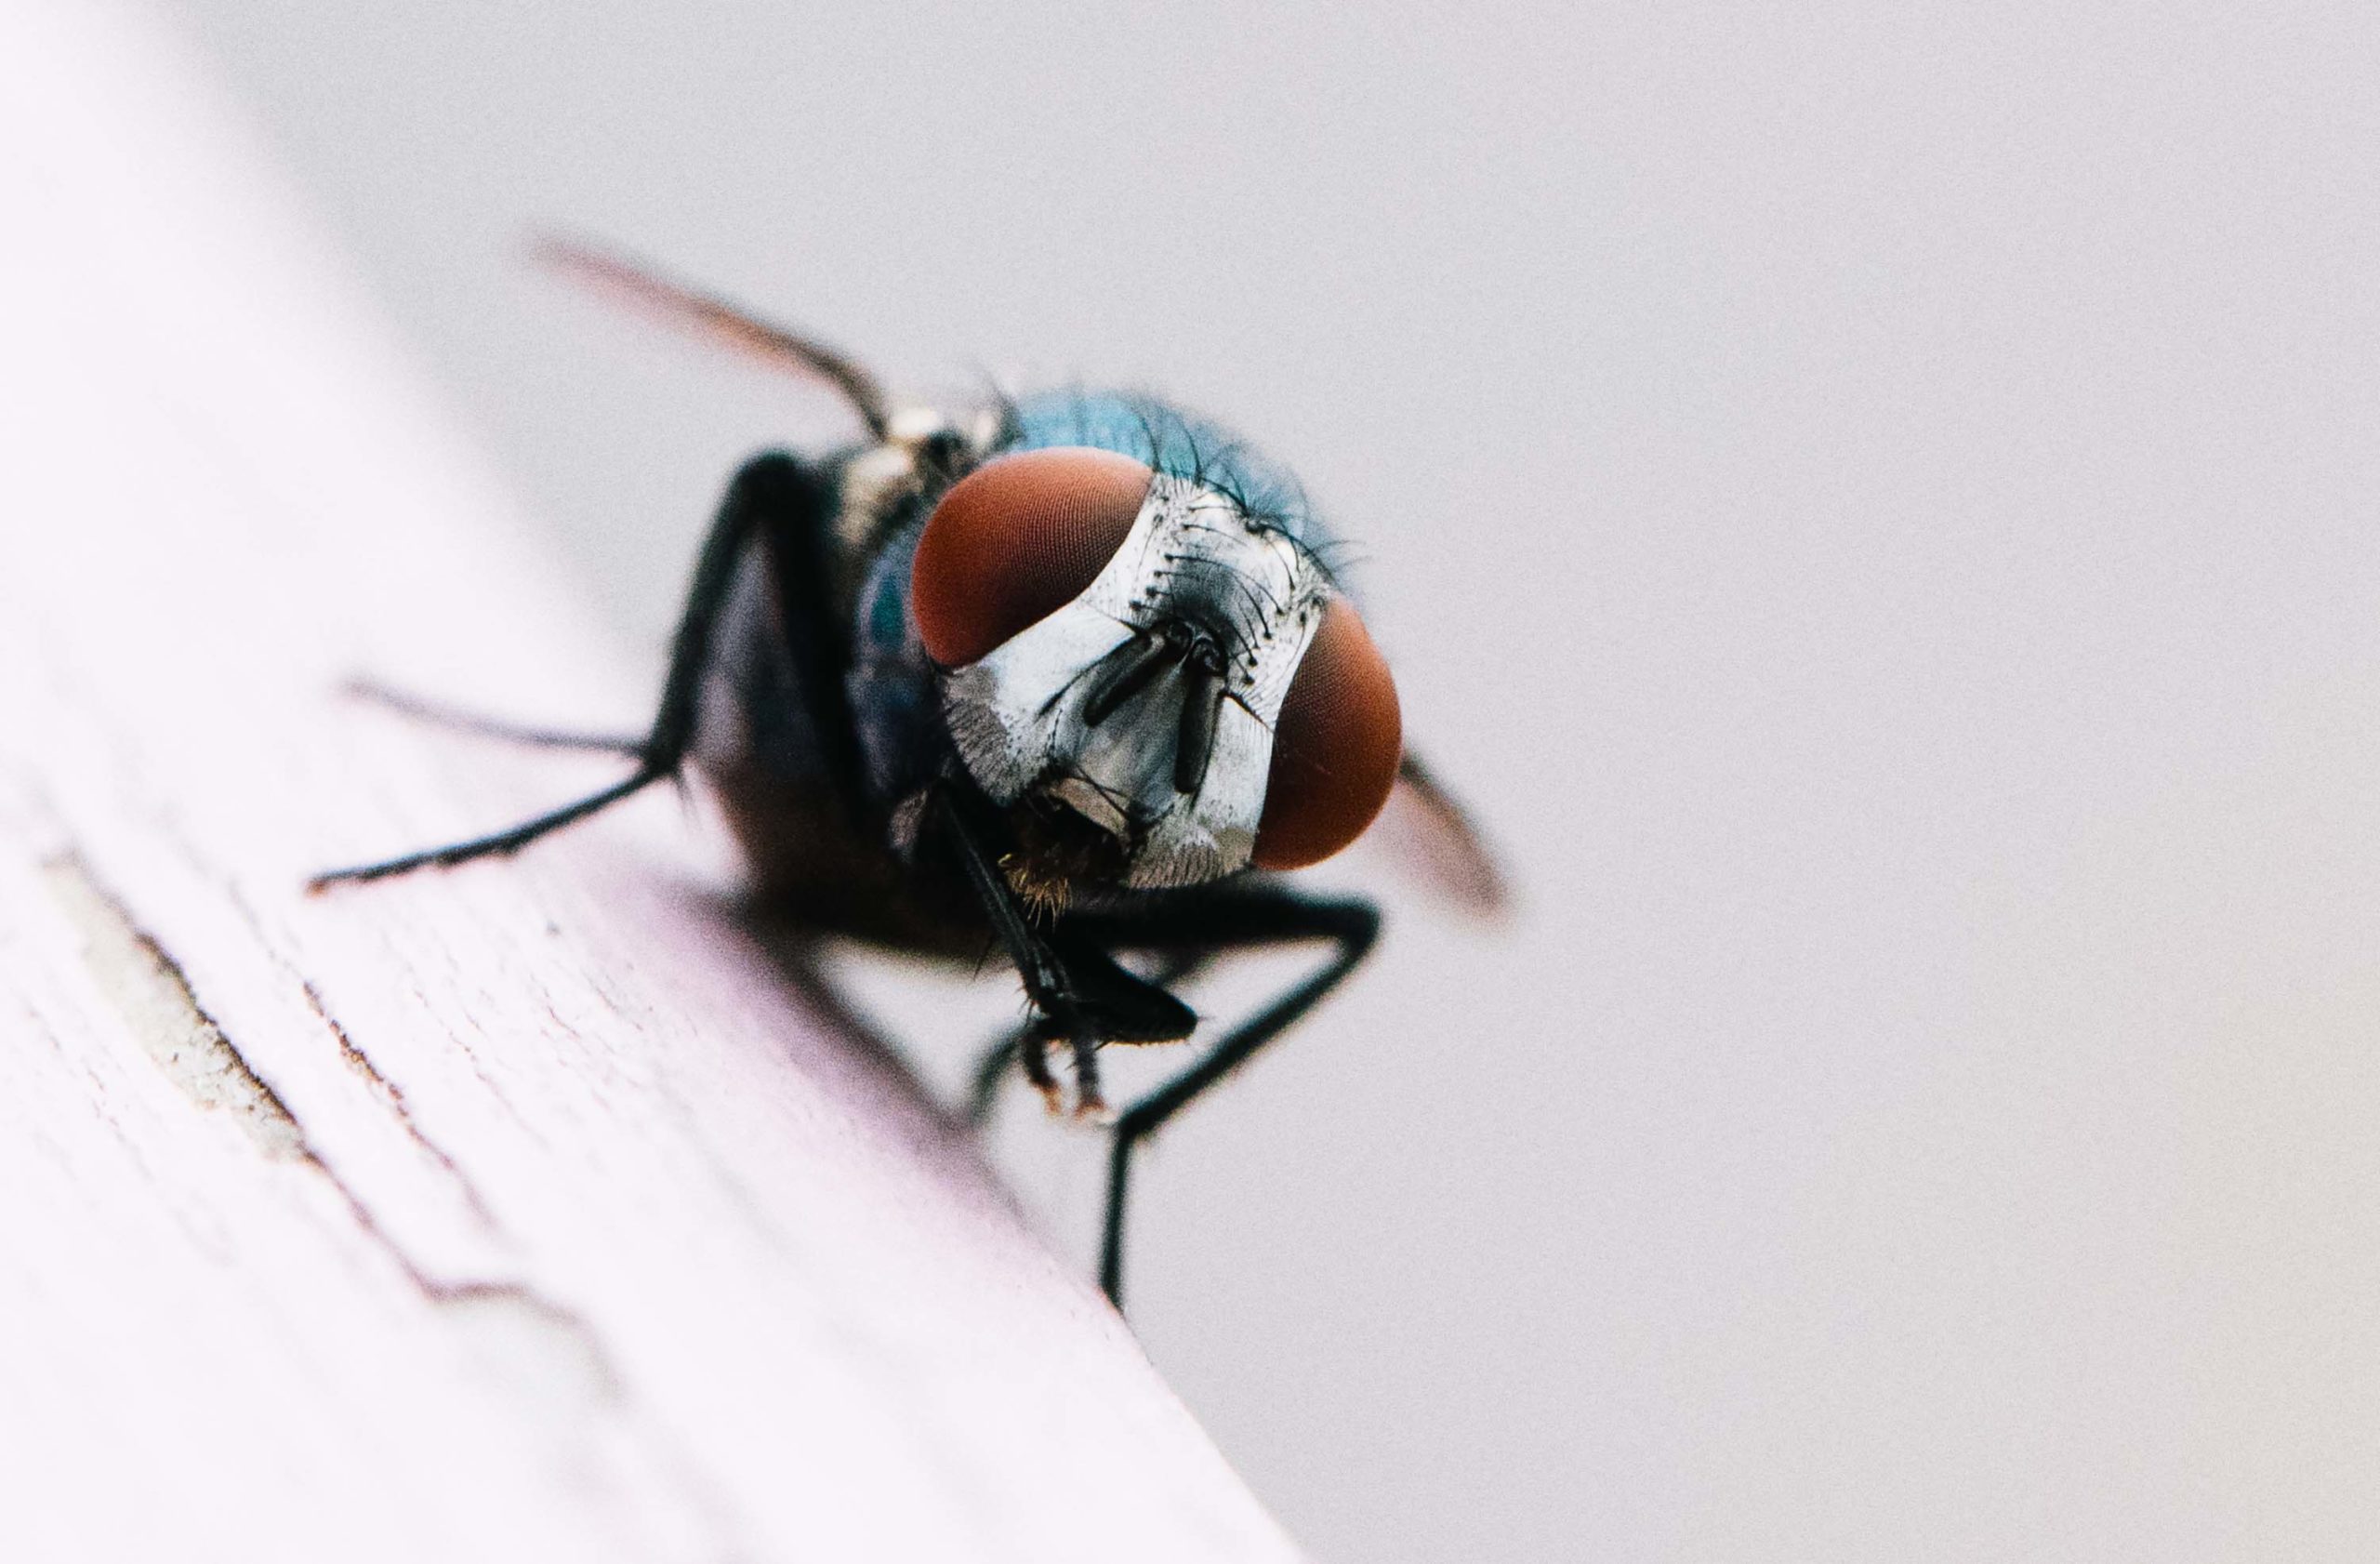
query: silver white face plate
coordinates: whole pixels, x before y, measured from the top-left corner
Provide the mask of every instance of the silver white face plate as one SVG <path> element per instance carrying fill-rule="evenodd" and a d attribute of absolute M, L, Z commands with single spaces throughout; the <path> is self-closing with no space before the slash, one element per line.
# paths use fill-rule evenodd
<path fill-rule="evenodd" d="M 1071 603 L 946 679 L 943 703 L 950 730 L 974 782 L 1004 807 L 1038 788 L 1119 839 L 1129 853 L 1128 886 L 1145 889 L 1196 884 L 1247 866 L 1264 802 L 1275 722 L 1331 593 L 1329 576 L 1312 557 L 1277 531 L 1250 522 L 1233 499 L 1184 479 L 1158 473 L 1125 541 L 1091 586 Z M 1134 635 L 1159 633 L 1170 623 L 1208 635 L 1225 655 L 1224 695 L 1203 781 L 1194 792 L 1176 791 L 1174 761 L 1190 680 L 1177 668 L 1161 674 L 1094 726 L 1083 721 L 1083 708 L 1099 685 L 1091 671 Z"/>

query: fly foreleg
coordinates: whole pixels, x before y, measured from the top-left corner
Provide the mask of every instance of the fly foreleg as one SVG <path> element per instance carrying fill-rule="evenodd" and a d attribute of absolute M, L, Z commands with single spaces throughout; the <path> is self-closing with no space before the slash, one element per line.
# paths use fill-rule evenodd
<path fill-rule="evenodd" d="M 807 537 L 822 533 L 832 489 L 810 469 L 786 453 L 767 453 L 746 463 L 732 482 L 700 554 L 673 643 L 662 697 L 649 733 L 630 749 L 637 762 L 630 775 L 609 788 L 501 831 L 374 863 L 326 871 L 310 881 L 316 892 L 335 882 L 370 881 L 430 867 L 448 867 L 485 856 L 508 855 L 678 773 L 696 731 L 702 685 L 710 663 L 715 632 L 744 551 L 756 537 Z"/>
<path fill-rule="evenodd" d="M 342 693 L 423 722 L 457 732 L 528 747 L 605 753 L 629 759 L 641 759 L 644 748 L 643 736 L 623 736 L 557 730 L 512 722 L 434 702 L 359 676 L 344 684 Z"/>
<path fill-rule="evenodd" d="M 1054 1087 L 1048 1075 L 1042 1050 L 1051 1039 L 1047 1022 L 1037 1017 L 993 1041 L 978 1059 L 967 1105 L 968 1122 L 978 1129 L 987 1121 L 996 1105 L 1000 1086 L 1010 1068 L 1021 1066 L 1028 1082 L 1048 1098 Z M 1165 953 L 1142 982 L 1167 992 L 1204 964 L 1204 953 L 1183 950 Z"/>
<path fill-rule="evenodd" d="M 1000 944 L 1014 962 L 1035 1014 L 1014 1040 L 1029 1080 L 1047 1095 L 1054 1089 L 1038 1054 L 1051 1040 L 1066 1042 L 1074 1067 L 1078 1116 L 1094 1116 L 1105 1110 L 1098 1078 L 1097 1051 L 1104 1041 L 1154 1042 L 1183 1039 L 1194 1029 L 1197 1016 L 1170 994 L 1120 968 L 1104 950 L 1073 936 L 1064 923 L 1047 931 L 1036 930 L 989 846 L 988 827 L 955 794 L 945 788 L 935 792 L 931 809 L 941 832 Z"/>
<path fill-rule="evenodd" d="M 1080 933 L 1116 948 L 1196 951 L 1202 957 L 1233 948 L 1246 949 L 1312 940 L 1329 941 L 1334 948 L 1324 963 L 1262 1010 L 1232 1029 L 1194 1064 L 1128 1107 L 1117 1120 L 1111 1146 L 1100 1274 L 1101 1289 L 1120 1306 L 1123 1228 L 1131 1159 L 1135 1148 L 1171 1117 L 1303 1015 L 1362 961 L 1377 938 L 1381 920 L 1375 908 L 1366 900 L 1311 900 L 1285 888 L 1268 886 L 1147 913 L 1079 921 Z"/>

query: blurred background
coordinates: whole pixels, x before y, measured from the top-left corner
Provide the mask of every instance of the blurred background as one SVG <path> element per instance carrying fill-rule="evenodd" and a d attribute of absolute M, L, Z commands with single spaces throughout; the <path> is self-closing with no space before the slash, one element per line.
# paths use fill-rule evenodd
<path fill-rule="evenodd" d="M 913 390 L 1089 379 L 1155 387 L 1236 423 L 1290 463 L 1362 554 L 1355 579 L 1401 678 L 1409 730 L 1510 853 L 1522 899 L 1507 928 L 1466 925 L 1362 855 L 1329 870 L 1390 900 L 1382 953 L 1336 1001 L 1167 1133 L 1141 1177 L 1129 1283 L 1147 1349 L 1288 1526 L 1322 1558 L 2352 1558 L 2380 1556 L 2380 24 L 2367 7 L 2056 4 L 1916 12 L 1879 6 L 1122 7 L 153 0 L 244 102 L 474 436 L 654 671 L 694 548 L 726 473 L 756 446 L 843 438 L 830 403 L 572 296 L 522 262 L 535 230 L 596 235 L 849 347 Z M 945 1087 L 1013 994 L 856 962 L 851 979 Z M 996 1150 L 1054 1240 L 1090 1264 L 1098 1146 L 1011 1101 Z M 1200 996 L 1237 1004 L 1267 968 Z"/>

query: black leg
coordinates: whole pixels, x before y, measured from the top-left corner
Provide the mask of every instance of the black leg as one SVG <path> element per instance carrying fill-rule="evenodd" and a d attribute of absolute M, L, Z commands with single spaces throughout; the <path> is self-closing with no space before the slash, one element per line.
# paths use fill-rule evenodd
<path fill-rule="evenodd" d="M 701 688 L 710 665 L 714 632 L 745 550 L 757 537 L 768 543 L 773 556 L 783 551 L 780 540 L 795 544 L 803 562 L 813 562 L 831 514 L 832 490 L 821 477 L 788 454 L 766 453 L 747 463 L 734 478 L 700 553 L 673 644 L 662 698 L 648 736 L 631 749 L 639 763 L 627 778 L 589 796 L 499 832 L 369 864 L 337 869 L 314 877 L 310 888 L 319 891 L 333 883 L 374 880 L 428 867 L 447 867 L 480 857 L 509 854 L 677 773 L 695 734 Z M 803 583 L 813 593 L 823 590 L 814 578 Z M 780 564 L 780 581 L 796 571 Z"/>
<path fill-rule="evenodd" d="M 645 741 L 637 736 L 579 733 L 519 725 L 427 700 L 367 679 L 358 678 L 348 681 L 343 692 L 413 719 L 456 731 L 525 746 L 606 753 L 641 760 Z"/>
<path fill-rule="evenodd" d="M 1326 962 L 1256 1014 L 1237 1025 L 1190 1067 L 1130 1107 L 1117 1121 L 1110 1154 L 1108 1188 L 1099 1283 L 1111 1301 L 1121 1305 L 1122 1237 L 1131 1155 L 1136 1146 L 1184 1107 L 1301 1017 L 1360 962 L 1376 940 L 1380 919 L 1371 904 L 1357 900 L 1311 900 L 1282 887 L 1263 887 L 1150 914 L 1085 921 L 1085 932 L 1117 948 L 1219 949 L 1254 948 L 1309 940 L 1329 940 L 1335 948 Z"/>
<path fill-rule="evenodd" d="M 626 779 L 594 794 L 498 832 L 375 863 L 327 871 L 313 878 L 308 888 L 318 893 L 333 883 L 371 881 L 431 867 L 447 867 L 483 856 L 506 855 L 629 796 L 654 782 L 662 775 L 641 768 Z"/>
<path fill-rule="evenodd" d="M 1184 1039 L 1196 1027 L 1196 1014 L 1164 989 L 1124 970 L 1096 943 L 1078 936 L 1064 921 L 1047 931 L 1037 930 L 998 864 L 998 828 L 981 803 L 946 786 L 936 789 L 930 804 L 930 816 L 988 920 L 995 936 L 1015 963 L 1035 1014 L 1019 1041 L 1028 1078 L 1047 1092 L 1046 1068 L 1037 1074 L 1038 1053 L 1048 1040 L 1064 1040 L 1074 1064 L 1078 1115 L 1094 1114 L 1105 1107 L 1099 1091 L 1096 1051 L 1104 1040 L 1149 1042 Z"/>
<path fill-rule="evenodd" d="M 1062 1110 L 1062 1100 L 1056 1081 L 1050 1069 L 1047 1054 L 1048 1043 L 1051 1040 L 1050 1024 L 1043 1022 L 1025 1028 L 1020 1044 L 1023 1070 L 1028 1083 L 1041 1095 L 1048 1109 L 1053 1115 Z"/>
<path fill-rule="evenodd" d="M 1023 1061 L 1028 1081 L 1048 1096 L 1052 1084 L 1046 1076 L 1046 1064 L 1038 1079 L 1033 1071 L 1040 1052 L 1028 1046 L 1036 1041 L 1045 1044 L 1050 1040 L 1047 1024 L 1036 1018 L 1017 1027 L 992 1042 L 978 1058 L 968 1100 L 967 1116 L 969 1125 L 979 1128 L 988 1120 L 1008 1069 Z M 1205 963 L 1205 953 L 1187 949 L 1166 952 L 1144 981 L 1158 988 L 1170 990 Z"/>
<path fill-rule="evenodd" d="M 764 489 L 764 560 L 776 602 L 777 625 L 798 702 L 808 719 L 809 739 L 855 834 L 871 841 L 882 841 L 886 823 L 871 797 L 849 688 L 852 645 L 843 627 L 849 605 L 835 602 L 836 553 L 834 524 L 841 502 L 836 477 L 781 456 L 760 458 L 742 471 Z M 656 722 L 655 740 L 671 736 L 681 746 L 692 741 L 694 714 L 689 695 L 682 733 L 666 736 Z"/>
<path fill-rule="evenodd" d="M 1098 1087 L 1094 1053 L 1100 1039 L 1074 1000 L 1071 982 L 1050 946 L 1032 928 L 1022 905 L 983 841 L 984 827 L 946 787 L 936 791 L 931 804 L 943 834 L 998 939 L 1015 965 L 1036 1015 L 1021 1042 L 1028 1079 L 1047 1095 L 1054 1091 L 1042 1053 L 1049 1027 L 1071 1043 L 1076 1069 L 1078 1113 L 1090 1114 L 1104 1107 Z"/>
<path fill-rule="evenodd" d="M 758 539 L 767 552 L 783 597 L 787 632 L 814 640 L 828 633 L 825 550 L 838 497 L 829 479 L 788 453 L 768 452 L 749 459 L 734 475 L 701 552 L 673 643 L 661 701 L 643 747 L 644 764 L 675 771 L 696 736 L 701 689 L 711 666 L 714 634 L 747 545 Z M 823 719 L 828 712 L 815 704 L 823 679 L 812 676 L 811 658 L 804 656 L 803 694 Z M 848 736 L 851 728 L 837 662 L 832 710 L 847 714 L 840 723 L 820 722 Z"/>

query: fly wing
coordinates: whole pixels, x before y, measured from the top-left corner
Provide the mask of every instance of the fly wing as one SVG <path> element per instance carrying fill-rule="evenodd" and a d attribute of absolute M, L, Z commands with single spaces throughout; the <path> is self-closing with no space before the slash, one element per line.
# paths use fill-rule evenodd
<path fill-rule="evenodd" d="M 539 264 L 670 325 L 780 368 L 825 382 L 849 402 L 879 443 L 888 433 L 889 411 L 882 389 L 869 372 L 839 351 L 813 339 L 758 319 L 732 304 L 664 277 L 640 264 L 570 240 L 549 236 L 536 241 L 532 254 Z"/>
<path fill-rule="evenodd" d="M 1371 834 L 1418 877 L 1442 896 L 1475 916 L 1488 917 L 1502 912 L 1508 902 L 1508 884 L 1500 866 L 1466 813 L 1421 762 L 1409 750 L 1404 755 L 1387 808 Z"/>

